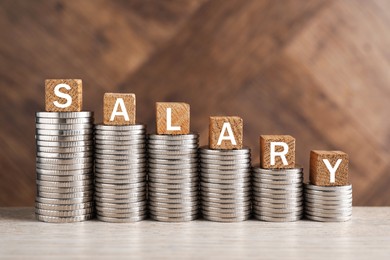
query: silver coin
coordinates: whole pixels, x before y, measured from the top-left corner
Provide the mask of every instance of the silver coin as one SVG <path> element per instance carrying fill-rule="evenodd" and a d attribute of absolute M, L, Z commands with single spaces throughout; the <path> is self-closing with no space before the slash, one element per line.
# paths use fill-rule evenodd
<path fill-rule="evenodd" d="M 154 154 L 159 155 L 176 156 L 182 156 L 197 155 L 197 151 L 195 149 L 191 149 L 185 150 L 183 149 L 178 151 L 164 150 L 148 149 L 149 156 L 153 156 Z"/>
<path fill-rule="evenodd" d="M 130 189 L 112 190 L 99 188 L 95 188 L 95 192 L 103 195 L 104 194 L 115 194 L 122 195 L 138 193 L 145 193 L 146 191 L 146 185 L 142 187 L 135 187 Z"/>
<path fill-rule="evenodd" d="M 95 144 L 95 149 L 97 153 L 106 154 L 111 154 L 112 150 L 113 151 L 117 152 L 113 154 L 119 153 L 118 152 L 122 154 L 141 153 L 145 153 L 146 151 L 146 145 L 141 143 L 139 144 L 134 144 L 130 145 L 122 144 L 113 144 L 115 145 L 109 144 Z"/>
<path fill-rule="evenodd" d="M 37 187 L 37 191 L 40 192 L 48 192 L 67 193 L 74 193 L 90 191 L 92 192 L 93 190 L 93 188 L 92 181 L 90 185 L 66 188 L 52 187 L 48 186 L 44 186 L 38 185 Z"/>
<path fill-rule="evenodd" d="M 198 205 L 200 204 L 184 205 L 177 205 L 171 204 L 167 206 L 158 206 L 154 204 L 150 203 L 149 204 L 149 209 L 154 212 L 171 214 L 170 213 L 176 214 L 180 214 L 183 213 L 188 214 L 188 212 L 191 212 L 198 211 Z"/>
<path fill-rule="evenodd" d="M 37 179 L 39 180 L 50 181 L 59 182 L 74 181 L 91 180 L 94 178 L 92 174 L 71 175 L 65 175 L 61 176 L 55 175 L 45 175 L 37 174 Z"/>
<path fill-rule="evenodd" d="M 36 135 L 42 135 L 61 136 L 72 136 L 89 135 L 93 134 L 93 129 L 87 128 L 88 129 L 83 129 L 65 130 L 54 130 L 40 129 L 36 129 Z"/>
<path fill-rule="evenodd" d="M 282 199 L 299 198 L 303 198 L 302 193 L 288 194 L 281 194 L 283 195 L 275 194 L 271 194 L 263 193 L 258 195 L 256 195 L 264 198 L 277 199 Z"/>
<path fill-rule="evenodd" d="M 211 198 L 228 199 L 236 199 L 241 198 L 244 200 L 248 197 L 250 197 L 250 193 L 248 192 L 241 192 L 227 193 L 223 193 L 217 192 L 219 193 L 214 192 L 210 192 L 204 191 L 202 188 L 201 192 L 202 200 L 210 200 Z"/>
<path fill-rule="evenodd" d="M 250 160 L 251 158 L 251 154 L 249 153 L 245 154 L 233 155 L 215 154 L 212 154 L 200 153 L 200 156 L 202 160 L 209 160 L 226 161 L 245 160 Z"/>
<path fill-rule="evenodd" d="M 127 125 L 119 125 L 121 126 L 115 125 L 110 125 L 96 124 L 95 127 L 95 129 L 99 130 L 112 131 L 130 131 L 141 130 L 146 129 L 146 125 L 141 124 Z"/>
<path fill-rule="evenodd" d="M 240 222 L 245 221 L 249 219 L 250 215 L 249 214 L 247 215 L 240 216 L 233 218 L 229 218 L 217 217 L 204 215 L 204 218 L 209 221 L 220 222 Z"/>
<path fill-rule="evenodd" d="M 286 203 L 279 203 L 275 204 L 275 203 L 266 202 L 254 201 L 253 203 L 253 207 L 256 208 L 261 208 L 265 207 L 269 208 L 280 209 L 288 208 L 301 207 L 303 206 L 303 201 Z"/>
<path fill-rule="evenodd" d="M 340 186 L 319 186 L 313 185 L 306 183 L 304 184 L 306 189 L 321 191 L 327 192 L 328 191 L 351 191 L 352 189 L 352 185 Z"/>
<path fill-rule="evenodd" d="M 265 179 L 261 180 L 261 183 L 266 184 L 278 185 L 282 185 L 299 184 L 303 184 L 303 177 L 302 179 L 292 180 L 284 180 L 286 181 L 278 180 L 269 180 Z M 303 185 L 302 186 L 303 188 Z"/>
<path fill-rule="evenodd" d="M 202 179 L 207 180 L 223 180 L 230 181 L 246 179 L 251 178 L 250 172 L 233 174 L 224 174 L 208 173 L 201 171 L 200 174 Z"/>
<path fill-rule="evenodd" d="M 174 183 L 161 183 L 149 181 L 148 183 L 149 187 L 165 189 L 172 189 L 176 190 L 187 189 L 191 189 L 194 187 L 198 187 L 200 183 L 196 182 L 192 182 L 178 183 L 180 184 Z"/>
<path fill-rule="evenodd" d="M 82 141 L 70 142 L 66 142 L 48 141 L 39 141 L 39 140 L 36 142 L 37 146 L 49 147 L 53 147 L 64 148 L 71 147 L 88 146 L 92 146 L 93 144 L 93 140 Z"/>
<path fill-rule="evenodd" d="M 53 153 L 37 152 L 37 157 L 45 158 L 62 159 L 82 158 L 92 157 L 94 153 L 90 152 L 72 153 Z"/>
<path fill-rule="evenodd" d="M 332 197 L 339 198 L 346 197 L 350 197 L 352 196 L 352 192 L 351 191 L 345 192 L 325 192 L 321 191 L 309 190 L 305 189 L 305 195 L 306 193 L 309 197 L 311 195 L 323 197 L 328 197 L 328 198 Z"/>
<path fill-rule="evenodd" d="M 172 212 L 156 211 L 149 207 L 149 211 L 151 215 L 156 216 L 165 217 L 176 218 L 180 218 L 194 215 L 199 213 L 198 209 L 196 209 L 192 211 L 184 212 L 180 212 L 176 213 Z"/>
<path fill-rule="evenodd" d="M 49 130 L 76 130 L 93 129 L 93 125 L 89 123 L 81 124 L 45 124 L 35 123 L 36 129 Z"/>
<path fill-rule="evenodd" d="M 186 150 L 196 150 L 198 149 L 198 145 L 197 143 L 189 144 L 184 144 L 176 146 L 174 145 L 164 145 L 152 144 L 148 143 L 148 149 L 151 150 L 160 150 L 179 151 L 183 149 Z"/>
<path fill-rule="evenodd" d="M 184 192 L 178 193 L 174 193 L 158 192 L 150 191 L 149 189 L 148 198 L 150 200 L 154 200 L 154 202 L 157 198 L 166 199 L 170 199 L 174 200 L 178 199 L 182 200 L 189 199 L 193 197 L 198 197 L 198 196 L 197 192 L 191 191 Z"/>
<path fill-rule="evenodd" d="M 265 216 L 270 217 L 274 217 L 287 218 L 297 216 L 302 216 L 303 214 L 303 210 L 299 210 L 294 212 L 286 213 L 275 213 L 267 211 L 264 209 L 263 208 L 260 212 L 255 209 L 254 208 L 254 213 L 257 215 Z"/>
<path fill-rule="evenodd" d="M 72 205 L 76 204 L 85 203 L 91 202 L 90 198 L 82 198 L 64 199 L 60 199 L 42 198 L 37 196 L 36 199 L 36 201 L 40 203 L 50 204 L 57 205 L 55 204 L 62 205 Z"/>
<path fill-rule="evenodd" d="M 205 165 L 205 168 L 209 168 L 216 165 L 223 166 L 234 166 L 243 165 L 245 166 L 250 165 L 250 161 L 251 162 L 250 158 L 240 159 L 227 160 L 223 160 L 215 159 L 216 160 L 210 159 L 206 159 L 202 157 L 201 158 L 201 163 Z"/>
<path fill-rule="evenodd" d="M 174 147 L 174 149 L 180 149 L 179 147 L 183 146 L 187 146 L 194 147 L 198 148 L 199 145 L 198 144 L 199 140 L 197 139 L 182 140 L 176 141 L 157 140 L 148 139 L 148 146 L 155 148 L 170 147 Z"/>
<path fill-rule="evenodd" d="M 275 189 L 259 188 L 253 187 L 253 189 L 254 193 L 259 195 L 260 196 L 262 195 L 260 194 L 264 194 L 287 195 L 296 195 L 298 192 L 302 197 L 303 193 L 303 188 L 299 188 L 291 190 Z"/>
<path fill-rule="evenodd" d="M 36 112 L 36 117 L 39 118 L 56 118 L 54 119 L 61 118 L 66 118 L 64 119 L 73 118 L 88 118 L 93 117 L 94 113 L 90 111 L 83 111 L 79 112 Z"/>
<path fill-rule="evenodd" d="M 267 215 L 274 216 L 278 215 L 279 216 L 284 214 L 288 215 L 289 214 L 298 214 L 296 213 L 302 214 L 303 210 L 303 205 L 299 206 L 290 207 L 282 208 L 272 208 L 260 206 L 261 207 L 256 207 L 255 206 L 254 211 L 260 213 L 260 215 Z"/>
<path fill-rule="evenodd" d="M 254 196 L 254 201 L 262 202 L 266 202 L 276 204 L 287 204 L 296 203 L 304 200 L 303 199 L 302 197 L 295 197 L 280 199 L 271 198 L 261 197 Z"/>
<path fill-rule="evenodd" d="M 100 164 L 103 165 L 133 165 L 135 164 L 146 163 L 147 161 L 144 154 L 138 158 L 133 158 L 130 160 L 123 160 L 103 159 L 95 158 L 95 161 Z"/>
<path fill-rule="evenodd" d="M 117 185 L 124 184 L 128 184 L 137 183 L 145 181 L 145 177 L 134 178 L 130 177 L 126 179 L 114 179 L 104 178 L 96 177 L 95 179 L 95 183 L 99 183 L 114 184 L 119 184 Z"/>
<path fill-rule="evenodd" d="M 141 207 L 147 203 L 146 200 L 142 200 L 137 202 L 123 203 L 112 203 L 96 202 L 96 207 L 111 209 L 124 210 L 131 208 Z"/>
<path fill-rule="evenodd" d="M 205 164 L 201 162 L 200 165 L 203 172 L 203 169 L 211 169 L 224 170 L 228 170 L 245 169 L 249 169 L 250 165 L 251 164 L 245 163 L 241 164 L 229 165 L 219 165 Z"/>
<path fill-rule="evenodd" d="M 145 167 L 134 167 L 134 169 L 127 170 L 129 169 L 120 170 L 108 168 L 101 168 L 95 167 L 95 173 L 104 174 L 116 174 L 120 175 L 125 174 L 131 175 L 144 173 L 146 170 L 146 165 L 143 166 Z"/>
<path fill-rule="evenodd" d="M 96 182 L 95 185 L 95 189 L 98 189 L 99 191 L 103 191 L 115 193 L 116 192 L 121 193 L 126 192 L 130 192 L 133 190 L 131 189 L 140 188 L 145 188 L 146 186 L 146 182 L 144 181 L 142 182 L 141 182 L 129 184 L 122 185 L 124 184 L 115 185 L 103 183 Z"/>
<path fill-rule="evenodd" d="M 193 158 L 184 159 L 176 160 L 172 160 L 158 159 L 148 158 L 149 164 L 156 165 L 166 165 L 166 166 L 170 165 L 187 164 L 193 164 L 198 162 L 198 160 L 197 158 L 193 159 Z"/>
<path fill-rule="evenodd" d="M 177 141 L 182 140 L 195 139 L 199 138 L 199 135 L 197 134 L 192 133 L 190 134 L 170 135 L 163 135 L 153 134 L 149 134 L 148 137 L 151 140 L 160 140 Z"/>
<path fill-rule="evenodd" d="M 119 209 L 117 208 L 111 208 L 96 206 L 97 215 L 98 214 L 103 216 L 106 215 L 108 215 L 103 213 L 104 212 L 110 214 L 129 214 L 134 213 L 138 214 L 141 212 L 145 212 L 146 210 L 146 201 L 143 205 L 136 207 L 132 206 L 128 208 Z M 99 214 L 102 212 L 103 214 Z"/>
<path fill-rule="evenodd" d="M 151 184 L 149 182 L 148 191 L 151 193 L 157 193 L 174 194 L 182 194 L 184 197 L 183 193 L 188 192 L 188 193 L 192 192 L 196 192 L 198 191 L 198 187 L 197 186 L 185 188 L 176 189 L 172 188 L 157 188 L 149 185 Z"/>
<path fill-rule="evenodd" d="M 162 174 L 171 175 L 169 174 L 176 175 L 185 174 L 198 173 L 198 169 L 196 168 L 192 168 L 178 169 L 174 170 L 176 169 L 169 170 L 171 169 L 165 169 L 153 168 L 149 167 L 148 171 L 150 175 L 157 174 Z"/>
<path fill-rule="evenodd" d="M 96 153 L 95 156 L 96 159 L 100 159 L 115 160 L 127 160 L 129 161 L 135 158 L 144 158 L 147 156 L 146 152 L 144 153 L 131 153 L 124 155 L 118 155 L 106 154 Z"/>
<path fill-rule="evenodd" d="M 305 209 L 307 213 L 316 216 L 322 216 L 326 217 L 326 216 L 330 217 L 334 216 L 351 215 L 352 213 L 352 206 L 348 208 L 329 209 L 324 209 L 312 207 L 309 207 L 306 205 Z"/>
<path fill-rule="evenodd" d="M 104 222 L 117 223 L 123 223 L 138 222 L 143 220 L 146 219 L 146 213 L 145 215 L 141 215 L 129 218 L 115 218 L 105 217 L 97 215 L 97 219 Z"/>
<path fill-rule="evenodd" d="M 119 150 L 118 150 L 96 149 L 95 152 L 95 156 L 99 155 L 100 156 L 120 156 L 122 157 L 129 156 L 132 154 L 141 154 L 145 153 L 146 150 L 144 148 L 140 148 L 138 149 Z"/>
<path fill-rule="evenodd" d="M 112 147 L 117 147 L 115 148 L 124 147 L 132 147 L 136 148 L 137 146 L 140 147 L 146 147 L 145 140 L 141 139 L 127 140 L 120 140 L 116 141 L 112 140 L 105 140 L 95 139 L 95 143 L 96 145 L 99 149 L 101 148 L 112 149 Z"/>
<path fill-rule="evenodd" d="M 249 203 L 249 205 L 245 205 L 232 207 L 217 207 L 205 204 L 202 203 L 202 210 L 206 211 L 224 213 L 239 213 L 246 212 L 251 210 L 251 207 Z"/>
<path fill-rule="evenodd" d="M 352 205 L 352 200 L 346 201 L 345 202 L 343 201 L 339 202 L 339 201 L 334 202 L 330 201 L 312 201 L 305 199 L 305 203 L 313 207 L 324 208 L 332 208 L 347 207 L 351 205 Z"/>
<path fill-rule="evenodd" d="M 90 208 L 88 208 L 76 210 L 67 211 L 59 210 L 48 210 L 36 208 L 35 211 L 36 214 L 47 216 L 60 217 L 73 217 L 82 215 L 91 214 L 94 212 L 94 208 L 92 207 Z"/>
<path fill-rule="evenodd" d="M 337 212 L 339 213 L 320 213 L 305 209 L 305 215 L 308 216 L 308 215 L 313 216 L 327 218 L 333 218 L 348 217 L 352 216 L 352 211 L 347 212 L 347 211 L 343 213 Z"/>
<path fill-rule="evenodd" d="M 93 181 L 91 180 L 76 181 L 58 182 L 50 181 L 36 180 L 36 184 L 39 185 L 51 187 L 58 187 L 69 188 L 73 187 L 89 185 L 93 184 Z"/>
<path fill-rule="evenodd" d="M 299 167 L 296 166 L 296 168 L 286 169 L 265 169 L 257 167 L 253 167 L 253 171 L 256 173 L 263 174 L 297 174 L 303 172 L 303 168 Z"/>
<path fill-rule="evenodd" d="M 230 208 L 243 208 L 250 207 L 251 205 L 251 201 L 238 202 L 230 203 L 214 202 L 206 201 L 202 200 L 202 206 L 217 208 L 223 208 L 221 209 Z"/>
<path fill-rule="evenodd" d="M 351 220 L 352 216 L 335 217 L 331 218 L 326 217 L 322 217 L 307 215 L 305 215 L 308 219 L 321 222 L 345 222 Z"/>
<path fill-rule="evenodd" d="M 93 151 L 93 146 L 72 147 L 67 148 L 55 147 L 42 147 L 38 146 L 37 148 L 37 152 L 56 153 L 77 153 L 82 152 Z"/>
<path fill-rule="evenodd" d="M 214 183 L 201 181 L 200 184 L 202 188 L 205 187 L 207 188 L 220 189 L 226 190 L 227 188 L 228 190 L 235 189 L 250 188 L 250 182 L 242 182 L 224 183 Z"/>
<path fill-rule="evenodd" d="M 37 117 L 35 122 L 41 124 L 87 124 L 85 123 L 93 124 L 94 119 L 92 117 L 76 118 L 49 118 Z"/>
<path fill-rule="evenodd" d="M 36 216 L 37 220 L 45 222 L 54 223 L 66 223 L 79 222 L 89 220 L 93 218 L 94 216 L 94 214 L 90 214 L 82 215 L 74 217 L 59 217 L 47 216 L 36 214 Z"/>
<path fill-rule="evenodd" d="M 207 187 L 202 185 L 201 187 L 201 191 L 204 192 L 222 194 L 227 194 L 244 193 L 248 193 L 248 195 L 251 191 L 251 187 L 249 186 L 243 187 L 239 187 L 221 188 L 217 188 Z"/>
<path fill-rule="evenodd" d="M 245 196 L 236 197 L 230 198 L 222 198 L 207 196 L 202 196 L 202 202 L 222 203 L 225 204 L 234 204 L 232 205 L 244 203 L 251 202 L 251 196 L 247 195 Z"/>
<path fill-rule="evenodd" d="M 139 198 L 143 198 L 146 196 L 146 192 L 139 192 L 123 194 L 107 193 L 105 193 L 95 192 L 95 198 L 108 199 L 126 199 Z"/>
<path fill-rule="evenodd" d="M 144 130 L 126 131 L 120 131 L 102 130 L 95 130 L 95 135 L 104 136 L 134 136 L 139 137 L 146 138 L 146 129 Z"/>
<path fill-rule="evenodd" d="M 112 203 L 121 204 L 125 204 L 137 202 L 146 200 L 145 199 L 145 196 L 133 196 L 135 197 L 131 197 L 123 199 L 115 198 L 99 197 L 95 197 L 96 204 L 101 203 L 107 203 L 114 204 Z"/>
<path fill-rule="evenodd" d="M 262 189 L 260 188 L 273 189 L 290 190 L 302 189 L 303 186 L 302 183 L 292 184 L 275 184 L 257 183 L 253 182 L 253 186 L 254 188 L 256 187 Z"/>
<path fill-rule="evenodd" d="M 84 158 L 80 158 L 62 159 L 57 159 L 49 158 L 37 157 L 36 160 L 36 162 L 42 164 L 46 164 L 50 165 L 51 164 L 57 166 L 75 165 L 78 164 L 86 164 L 91 163 L 93 162 L 93 158 L 88 157 Z"/>
<path fill-rule="evenodd" d="M 197 159 L 198 157 L 196 153 L 193 154 L 177 155 L 156 154 L 149 154 L 149 158 L 158 159 L 163 159 L 168 160 L 173 159 L 173 160 L 190 159 Z"/>
<path fill-rule="evenodd" d="M 60 171 L 54 170 L 49 170 L 41 169 L 37 168 L 36 170 L 37 174 L 44 175 L 59 176 L 76 175 L 93 174 L 93 173 L 92 169 L 85 169 L 64 171 L 58 170 Z"/>
<path fill-rule="evenodd" d="M 122 142 L 140 143 L 146 142 L 145 136 L 144 133 L 138 133 L 140 134 L 124 135 L 118 136 L 100 135 L 95 134 L 95 138 L 96 142 L 105 141 L 114 141 L 118 143 Z"/>
<path fill-rule="evenodd" d="M 198 214 L 190 215 L 191 216 L 179 217 L 172 217 L 160 216 L 156 216 L 151 214 L 150 217 L 154 220 L 162 222 L 187 222 L 195 220 L 198 218 Z"/>
<path fill-rule="evenodd" d="M 154 183 L 159 184 L 157 183 L 164 184 L 168 183 L 171 184 L 176 184 L 180 185 L 188 183 L 198 183 L 199 179 L 197 176 L 193 177 L 193 178 L 175 179 L 170 179 L 156 178 L 152 178 L 150 175 L 148 178 L 149 183 Z"/>
<path fill-rule="evenodd" d="M 141 163 L 135 164 L 137 163 L 124 165 L 105 164 L 103 164 L 96 162 L 95 164 L 95 168 L 102 169 L 122 170 L 130 170 L 143 168 L 145 167 L 145 163 Z"/>
<path fill-rule="evenodd" d="M 299 172 L 301 173 L 294 174 L 288 173 L 290 174 L 280 174 L 274 173 L 276 174 L 254 173 L 253 175 L 254 179 L 258 181 L 267 180 L 276 180 L 274 181 L 280 180 L 284 181 L 289 180 L 301 180 L 303 177 L 303 172 Z"/>
<path fill-rule="evenodd" d="M 240 149 L 226 150 L 214 149 L 210 149 L 205 147 L 201 147 L 200 149 L 200 153 L 204 154 L 217 155 L 221 155 L 232 156 L 237 155 L 250 154 L 250 149 L 245 147 L 245 148 Z"/>
<path fill-rule="evenodd" d="M 149 203 L 158 203 L 175 204 L 190 203 L 194 203 L 199 201 L 199 197 L 197 195 L 184 198 L 178 198 L 160 197 L 155 197 L 152 195 L 153 196 L 149 196 L 148 201 L 149 199 Z"/>
<path fill-rule="evenodd" d="M 35 205 L 35 207 L 39 209 L 50 210 L 58 210 L 67 211 L 83 209 L 90 208 L 94 206 L 93 202 L 82 203 L 78 204 L 66 205 L 61 205 L 51 204 L 36 202 Z"/>
<path fill-rule="evenodd" d="M 175 203 L 169 202 L 161 202 L 157 201 L 149 200 L 149 204 L 154 207 L 169 208 L 174 208 L 172 209 L 179 208 L 189 208 L 200 205 L 200 201 L 199 200 L 185 201 L 180 201 Z"/>
<path fill-rule="evenodd" d="M 304 216 L 300 215 L 293 216 L 287 217 L 272 217 L 259 215 L 255 214 L 255 217 L 260 220 L 270 222 L 292 222 L 299 221 Z"/>
<path fill-rule="evenodd" d="M 321 196 L 320 195 L 316 195 L 305 193 L 305 198 L 311 199 L 315 199 L 325 201 L 347 201 L 352 199 L 352 194 L 348 195 L 338 196 L 329 196 L 325 195 Z"/>
<path fill-rule="evenodd" d="M 202 176 L 204 174 L 217 174 L 226 175 L 231 174 L 235 175 L 240 174 L 249 174 L 250 176 L 251 172 L 250 169 L 246 168 L 230 170 L 218 169 L 213 169 L 201 168 L 200 171 L 202 172 Z"/>
<path fill-rule="evenodd" d="M 217 217 L 228 218 L 234 218 L 239 217 L 244 215 L 248 215 L 250 214 L 250 210 L 246 211 L 236 212 L 231 213 L 227 213 L 217 212 L 209 211 L 202 209 L 202 214 L 205 216 Z"/>
<path fill-rule="evenodd" d="M 139 212 L 123 213 L 119 213 L 103 212 L 105 211 L 98 212 L 98 215 L 103 217 L 118 218 L 131 218 L 139 216 L 142 216 L 146 214 L 146 210 L 144 209 L 142 210 L 137 211 Z"/>
<path fill-rule="evenodd" d="M 139 179 L 146 179 L 146 171 L 140 172 L 134 172 L 131 174 L 115 174 L 99 173 L 95 173 L 95 177 L 101 179 L 106 179 L 104 178 L 113 179 L 117 179 L 121 180 L 132 179 L 130 180 Z"/>
<path fill-rule="evenodd" d="M 148 164 L 150 168 L 162 169 L 169 170 L 178 170 L 188 168 L 196 168 L 198 167 L 197 163 L 193 163 L 189 164 L 184 163 L 175 165 L 175 164 L 168 165 L 158 164 L 150 163 Z"/>
<path fill-rule="evenodd" d="M 93 135 L 91 134 L 86 134 L 88 135 L 84 135 L 76 136 L 78 135 L 69 136 L 65 136 L 47 135 L 37 135 L 36 134 L 35 139 L 41 141 L 60 142 L 69 142 L 82 141 L 93 140 Z"/>

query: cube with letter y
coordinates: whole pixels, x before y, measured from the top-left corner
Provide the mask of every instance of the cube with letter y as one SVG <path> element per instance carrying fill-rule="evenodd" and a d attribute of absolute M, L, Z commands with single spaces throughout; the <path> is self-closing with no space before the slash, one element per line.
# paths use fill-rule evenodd
<path fill-rule="evenodd" d="M 243 145 L 243 121 L 241 117 L 235 116 L 212 116 L 209 120 L 209 145 L 210 149 L 219 149 L 223 150 L 232 149 L 242 149 Z"/>
<path fill-rule="evenodd" d="M 157 134 L 168 134 L 172 135 L 185 134 L 189 134 L 190 130 L 190 108 L 189 104 L 185 103 L 173 102 L 156 102 L 156 130 Z"/>
<path fill-rule="evenodd" d="M 310 154 L 310 180 L 311 184 L 319 186 L 340 186 L 349 185 L 348 176 L 348 170 L 349 158 L 347 154 L 343 152 L 339 151 L 326 151 L 312 150 Z"/>
<path fill-rule="evenodd" d="M 45 110 L 48 112 L 76 112 L 81 111 L 82 107 L 82 80 L 78 79 L 46 79 L 45 82 Z"/>
<path fill-rule="evenodd" d="M 103 112 L 104 118 L 103 123 L 106 125 L 131 125 L 135 124 L 136 118 L 136 99 L 135 94 L 129 93 L 104 93 L 104 99 Z"/>
<path fill-rule="evenodd" d="M 289 135 L 260 135 L 260 160 L 261 168 L 268 169 L 286 169 L 295 167 L 295 138 Z"/>

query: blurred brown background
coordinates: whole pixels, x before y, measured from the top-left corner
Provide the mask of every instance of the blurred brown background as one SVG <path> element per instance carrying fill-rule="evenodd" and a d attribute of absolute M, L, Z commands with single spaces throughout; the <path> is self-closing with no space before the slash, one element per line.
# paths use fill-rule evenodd
<path fill-rule="evenodd" d="M 150 132 L 155 131 L 154 105 L 156 101 L 184 101 L 191 104 L 193 131 L 200 132 L 202 145 L 208 141 L 208 115 L 238 115 L 244 118 L 245 143 L 252 148 L 254 161 L 258 162 L 259 134 L 292 134 L 297 140 L 297 161 L 305 166 L 306 178 L 308 173 L 309 151 L 313 149 L 338 149 L 349 153 L 351 180 L 354 186 L 354 205 L 390 205 L 390 122 L 389 118 L 390 100 L 390 1 L 347 0 L 343 1 L 316 0 L 308 1 L 239 0 L 155 1 L 140 0 L 132 1 L 75 0 L 54 1 L 0 0 L 0 7 L 0 148 L 0 206 L 34 205 L 35 179 L 34 112 L 44 110 L 44 78 L 82 78 L 84 87 L 84 109 L 96 111 L 96 121 L 102 121 L 102 99 L 105 92 L 132 92 L 137 94 L 138 121 L 147 123 Z"/>

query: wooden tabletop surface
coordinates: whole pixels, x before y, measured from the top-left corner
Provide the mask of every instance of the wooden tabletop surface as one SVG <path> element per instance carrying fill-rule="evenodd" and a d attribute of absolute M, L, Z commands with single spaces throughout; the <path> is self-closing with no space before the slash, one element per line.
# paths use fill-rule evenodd
<path fill-rule="evenodd" d="M 340 259 L 390 259 L 390 207 L 354 207 L 352 221 L 343 223 L 321 223 L 304 220 L 293 223 L 271 223 L 252 220 L 239 223 L 218 223 L 201 220 L 184 223 L 163 223 L 148 220 L 136 223 L 121 224 L 105 223 L 94 220 L 81 223 L 67 224 L 52 224 L 39 222 L 34 219 L 34 208 L 0 208 L 0 255 L 2 259 L 15 258 L 29 259 L 36 258 L 86 258 L 90 259 L 101 258 L 105 259 L 134 258 L 158 259 L 162 258 L 181 259 L 187 258 L 206 259 L 241 259 L 245 258 L 266 259 Z"/>

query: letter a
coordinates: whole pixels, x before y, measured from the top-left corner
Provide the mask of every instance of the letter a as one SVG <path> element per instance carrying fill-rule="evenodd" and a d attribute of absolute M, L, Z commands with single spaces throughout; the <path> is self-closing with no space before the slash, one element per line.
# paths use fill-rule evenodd
<path fill-rule="evenodd" d="M 229 122 L 224 122 L 222 128 L 220 135 L 218 139 L 217 145 L 221 145 L 222 141 L 225 140 L 230 140 L 233 145 L 235 145 L 237 144 L 232 130 L 231 126 Z M 228 135 L 226 137 L 225 134 L 226 130 L 228 133 Z"/>
<path fill-rule="evenodd" d="M 130 121 L 129 116 L 126 109 L 123 98 L 117 98 L 117 99 L 114 106 L 113 111 L 110 118 L 110 121 L 114 121 L 115 117 L 118 116 L 123 116 L 125 120 L 126 121 Z M 120 106 L 121 112 L 118 111 L 118 107 Z"/>

